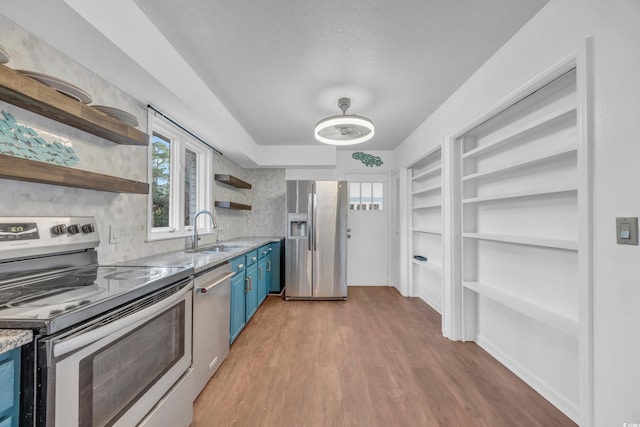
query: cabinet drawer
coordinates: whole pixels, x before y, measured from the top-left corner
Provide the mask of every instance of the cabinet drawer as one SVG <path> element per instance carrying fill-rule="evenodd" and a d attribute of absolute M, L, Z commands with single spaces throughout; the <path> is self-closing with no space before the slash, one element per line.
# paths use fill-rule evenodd
<path fill-rule="evenodd" d="M 268 244 L 263 246 L 258 249 L 258 259 L 262 259 L 263 258 L 270 253 L 271 244 Z"/>
<path fill-rule="evenodd" d="M 246 266 L 249 266 L 253 264 L 257 261 L 258 257 L 258 250 L 253 250 L 253 251 L 246 253 Z"/>
<path fill-rule="evenodd" d="M 245 256 L 240 256 L 229 261 L 231 265 L 231 271 L 235 272 L 237 276 L 238 274 L 243 272 L 246 267 Z"/>

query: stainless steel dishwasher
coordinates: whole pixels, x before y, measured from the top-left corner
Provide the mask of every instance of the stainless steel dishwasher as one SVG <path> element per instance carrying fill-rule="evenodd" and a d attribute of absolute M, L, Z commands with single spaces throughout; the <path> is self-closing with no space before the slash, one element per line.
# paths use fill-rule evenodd
<path fill-rule="evenodd" d="M 194 401 L 229 353 L 230 315 L 230 279 L 234 274 L 231 270 L 230 264 L 226 264 L 195 277 L 195 283 L 193 293 L 193 397 Z"/>

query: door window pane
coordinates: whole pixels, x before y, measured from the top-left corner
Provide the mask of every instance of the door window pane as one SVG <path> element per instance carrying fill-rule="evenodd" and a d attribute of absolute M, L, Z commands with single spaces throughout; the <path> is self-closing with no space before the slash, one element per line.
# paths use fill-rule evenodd
<path fill-rule="evenodd" d="M 352 210 L 356 210 L 359 208 L 360 200 L 360 183 L 350 183 L 349 209 Z"/>
<path fill-rule="evenodd" d="M 371 210 L 383 210 L 383 183 L 373 183 L 373 190 L 372 199 Z"/>
<path fill-rule="evenodd" d="M 349 210 L 383 210 L 383 201 L 384 197 L 383 192 L 383 183 L 357 182 L 351 182 L 349 185 L 350 192 L 349 197 Z"/>
<path fill-rule="evenodd" d="M 154 133 L 152 141 L 152 198 L 153 220 L 153 227 L 169 227 L 170 190 L 170 164 L 171 144 L 168 139 Z"/>
<path fill-rule="evenodd" d="M 361 183 L 361 210 L 370 210 L 371 203 L 372 199 L 372 184 L 370 183 Z"/>
<path fill-rule="evenodd" d="M 184 189 L 185 197 L 184 205 L 185 213 L 185 221 L 184 225 L 189 226 L 194 225 L 192 222 L 193 215 L 195 214 L 197 205 L 197 154 L 189 149 L 186 149 L 185 156 L 185 185 Z"/>

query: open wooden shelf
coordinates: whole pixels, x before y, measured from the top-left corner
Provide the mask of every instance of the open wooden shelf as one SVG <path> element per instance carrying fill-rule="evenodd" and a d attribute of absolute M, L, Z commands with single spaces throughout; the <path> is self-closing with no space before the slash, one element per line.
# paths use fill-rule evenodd
<path fill-rule="evenodd" d="M 142 182 L 95 173 L 31 160 L 14 157 L 0 154 L 0 178 L 10 179 L 80 188 L 97 190 L 120 193 L 149 194 L 149 184 Z"/>
<path fill-rule="evenodd" d="M 231 175 L 221 174 L 215 174 L 214 177 L 215 180 L 234 187 L 244 189 L 251 189 L 253 185 Z"/>
<path fill-rule="evenodd" d="M 46 117 L 119 144 L 148 146 L 148 135 L 109 116 L 91 107 L 60 93 L 52 88 L 3 65 L 0 65 L 0 99 L 9 103 Z"/>
<path fill-rule="evenodd" d="M 250 210 L 253 208 L 249 205 L 247 205 L 235 202 L 227 201 L 215 201 L 215 207 L 237 210 Z"/>
<path fill-rule="evenodd" d="M 536 303 L 514 295 L 492 286 L 478 282 L 464 282 L 463 287 L 495 301 L 509 308 L 547 325 L 557 329 L 573 337 L 578 338 L 579 324 L 577 320 L 551 310 Z"/>

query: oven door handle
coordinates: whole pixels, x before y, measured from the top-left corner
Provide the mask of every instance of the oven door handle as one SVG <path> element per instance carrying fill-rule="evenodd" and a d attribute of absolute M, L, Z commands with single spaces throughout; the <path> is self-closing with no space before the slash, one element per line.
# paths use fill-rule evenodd
<path fill-rule="evenodd" d="M 124 330 L 153 317 L 175 304 L 184 298 L 186 294 L 190 294 L 193 286 L 185 286 L 184 288 L 169 296 L 165 299 L 157 302 L 149 306 L 143 306 L 136 311 L 128 313 L 124 317 L 118 318 L 98 328 L 85 331 L 79 330 L 80 333 L 74 334 L 68 338 L 53 342 L 53 356 L 57 358 L 71 352 L 84 347 L 117 332 L 123 332 Z M 125 307 L 117 311 L 127 311 L 130 307 Z M 142 298 L 138 303 L 145 300 L 147 298 Z"/>

